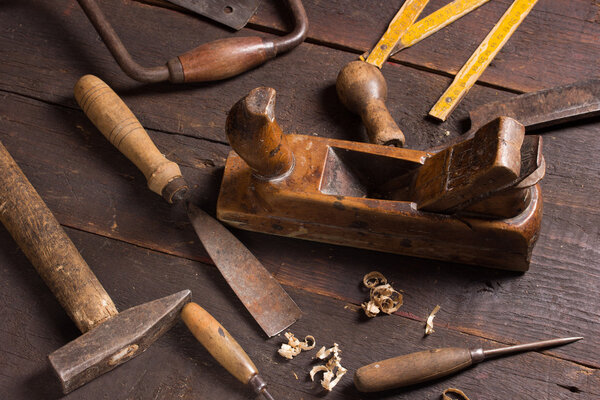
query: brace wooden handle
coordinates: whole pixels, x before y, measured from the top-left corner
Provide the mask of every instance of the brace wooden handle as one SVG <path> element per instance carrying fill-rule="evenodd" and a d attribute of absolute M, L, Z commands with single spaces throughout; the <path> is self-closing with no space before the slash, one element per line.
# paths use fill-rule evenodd
<path fill-rule="evenodd" d="M 362 61 L 353 61 L 346 65 L 337 76 L 336 87 L 339 99 L 350 111 L 360 115 L 365 126 L 371 143 L 383 145 L 403 146 L 405 141 L 404 135 L 390 114 L 385 104 L 387 93 L 387 86 L 383 76 L 377 67 Z"/>
<path fill-rule="evenodd" d="M 79 329 L 85 332 L 117 314 L 117 309 L 104 289 L 51 212 L 3 145 L 0 142 L 0 217 L 1 221 Z"/>
<path fill-rule="evenodd" d="M 168 62 L 171 79 L 177 81 L 182 76 L 184 82 L 202 82 L 220 80 L 235 76 L 253 68 L 275 57 L 276 51 L 273 42 L 259 37 L 242 37 L 217 40 L 200 46 Z"/>
<path fill-rule="evenodd" d="M 191 302 L 184 306 L 181 314 L 181 318 L 192 333 L 196 338 L 223 367 L 244 384 L 248 384 L 252 377 L 258 374 L 258 370 L 249 357 L 238 343 L 220 323 L 205 310 L 196 303 Z"/>
<path fill-rule="evenodd" d="M 226 123 L 226 132 L 230 145 L 251 168 L 259 176 L 269 179 L 280 177 L 284 175 L 293 168 L 294 162 L 293 154 L 287 143 L 285 136 L 275 119 L 274 109 L 276 93 L 274 89 L 266 87 L 260 87 L 254 89 L 245 97 L 236 103 L 229 112 Z"/>
<path fill-rule="evenodd" d="M 472 358 L 469 349 L 461 348 L 443 348 L 413 353 L 377 362 L 361 367 L 355 372 L 354 381 L 356 388 L 362 392 L 373 392 L 408 386 L 443 377 L 466 368 L 472 364 Z"/>
<path fill-rule="evenodd" d="M 110 87 L 97 77 L 90 75 L 85 75 L 77 82 L 74 89 L 75 98 L 82 109 L 91 121 L 114 146 L 139 168 L 146 177 L 148 186 L 152 191 L 163 196 L 170 204 L 175 199 L 180 197 L 187 188 L 178 165 L 164 157 L 156 147 L 140 123 L 128 107 Z"/>

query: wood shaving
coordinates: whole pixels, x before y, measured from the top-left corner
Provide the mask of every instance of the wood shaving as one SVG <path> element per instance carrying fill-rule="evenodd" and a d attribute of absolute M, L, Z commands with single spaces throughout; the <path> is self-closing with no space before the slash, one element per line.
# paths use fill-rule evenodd
<path fill-rule="evenodd" d="M 361 306 L 367 316 L 371 318 L 377 316 L 381 311 L 387 314 L 391 314 L 398 310 L 403 303 L 403 296 L 390 285 L 385 277 L 379 271 L 373 271 L 363 276 L 363 284 L 370 289 L 370 300 L 361 304 Z"/>
<path fill-rule="evenodd" d="M 433 320 L 436 314 L 440 309 L 441 308 L 438 304 L 432 311 L 428 317 L 426 323 L 425 331 L 425 335 L 429 335 L 434 332 L 435 332 L 433 328 Z"/>
<path fill-rule="evenodd" d="M 444 390 L 442 394 L 442 399 L 445 400 L 453 400 L 449 395 L 448 397 L 447 393 L 452 393 L 456 394 L 460 396 L 465 400 L 470 400 L 466 394 L 460 390 L 455 388 L 449 388 L 445 390 Z"/>
<path fill-rule="evenodd" d="M 325 365 L 318 365 L 313 367 L 310 372 L 311 381 L 314 381 L 314 377 L 316 373 L 323 371 L 323 378 L 320 383 L 325 390 L 331 391 L 346 373 L 348 371 L 340 365 L 341 358 L 339 355 L 341 352 L 337 343 L 334 343 L 333 347 L 327 349 L 323 346 L 316 354 L 316 358 L 323 360 L 331 356 Z"/>
<path fill-rule="evenodd" d="M 302 351 L 310 350 L 314 348 L 316 344 L 314 337 L 310 335 L 306 336 L 303 342 L 300 342 L 291 332 L 287 332 L 283 335 L 288 339 L 288 343 L 282 343 L 281 348 L 277 351 L 281 356 L 288 359 L 292 359 Z"/>

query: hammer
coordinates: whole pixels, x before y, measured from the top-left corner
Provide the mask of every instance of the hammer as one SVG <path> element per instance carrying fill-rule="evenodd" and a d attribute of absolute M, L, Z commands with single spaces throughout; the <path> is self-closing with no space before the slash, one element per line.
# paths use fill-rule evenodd
<path fill-rule="evenodd" d="M 140 354 L 173 325 L 183 306 L 190 301 L 191 291 L 185 290 L 129 309 L 119 314 L 115 305 L 51 212 L 1 142 L 0 144 L 0 220 L 26 255 L 83 335 L 50 354 L 49 360 L 61 383 L 63 391 L 66 394 L 124 362 Z"/>

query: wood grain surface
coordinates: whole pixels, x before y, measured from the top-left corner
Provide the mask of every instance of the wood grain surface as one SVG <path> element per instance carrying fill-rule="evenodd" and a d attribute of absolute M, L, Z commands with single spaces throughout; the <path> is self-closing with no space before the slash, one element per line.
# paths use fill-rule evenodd
<path fill-rule="evenodd" d="M 120 70 L 74 0 L 6 0 L 0 4 L 0 139 L 55 215 L 120 310 L 187 288 L 192 290 L 193 300 L 215 316 L 244 348 L 269 384 L 275 398 L 304 399 L 324 397 L 318 385 L 307 378 L 315 353 L 303 353 L 290 362 L 275 353 L 284 336 L 266 339 L 211 263 L 181 207 L 172 207 L 146 189 L 145 177 L 103 138 L 81 111 L 72 96 L 73 85 L 84 74 L 96 74 L 116 90 L 145 127 L 161 152 L 179 164 L 197 203 L 213 213 L 228 147 L 224 129 L 228 108 L 255 87 L 270 86 L 277 90 L 276 117 L 283 131 L 353 140 L 367 140 L 360 118 L 344 108 L 337 98 L 334 81 L 341 67 L 375 44 L 402 1 L 304 0 L 310 23 L 308 43 L 244 75 L 218 83 L 187 85 L 144 85 L 130 80 Z M 437 399 L 447 386 L 458 387 L 475 399 L 594 399 L 600 397 L 600 231 L 600 161 L 600 122 L 598 118 L 562 126 L 543 133 L 547 173 L 541 184 L 545 204 L 542 228 L 529 271 L 523 274 L 470 267 L 238 231 L 234 231 L 287 289 L 306 314 L 290 329 L 299 337 L 314 335 L 318 346 L 340 343 L 342 363 L 350 371 L 326 398 Z M 468 130 L 467 111 L 481 103 L 598 75 L 597 61 L 600 55 L 600 2 L 583 0 L 541 0 L 448 121 L 438 124 L 424 118 L 455 73 L 511 2 L 499 0 L 487 4 L 415 46 L 397 54 L 382 70 L 388 85 L 387 108 L 407 137 L 406 147 L 424 149 Z M 0 231 L 0 399 L 49 399 L 61 397 L 45 356 L 79 335 L 78 331 L 3 227 Z M 253 392 L 225 372 L 180 323 L 142 355 L 66 397 L 74 399 L 162 399 L 185 398 L 232 399 L 252 398 Z M 204 42 L 224 37 L 270 35 L 287 28 L 285 8 L 274 1 L 264 0 L 248 27 L 236 33 L 193 15 L 129 0 L 104 0 L 100 4 L 134 58 L 145 66 L 157 65 Z M 586 338 L 570 346 L 490 361 L 429 385 L 371 395 L 358 394 L 350 379 L 356 368 L 380 359 L 436 347 L 457 346 L 491 347 L 576 334 Z M 364 273 L 379 269 L 404 294 L 404 304 L 395 315 L 366 320 L 358 307 L 369 295 L 359 286 Z M 436 332 L 423 339 L 424 320 L 436 304 L 442 305 L 434 323 Z M 432 0 L 423 15 L 448 2 Z"/>

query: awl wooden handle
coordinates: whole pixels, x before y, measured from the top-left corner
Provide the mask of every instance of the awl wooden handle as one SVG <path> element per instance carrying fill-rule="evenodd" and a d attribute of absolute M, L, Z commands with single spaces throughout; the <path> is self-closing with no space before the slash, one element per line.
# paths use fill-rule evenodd
<path fill-rule="evenodd" d="M 387 85 L 383 76 L 378 68 L 363 61 L 353 61 L 346 65 L 340 72 L 337 78 L 336 87 L 339 99 L 349 110 L 361 116 L 371 143 L 383 145 L 403 146 L 405 142 L 405 137 L 390 114 L 385 104 L 387 93 Z"/>
<path fill-rule="evenodd" d="M 355 372 L 354 381 L 356 388 L 362 392 L 373 392 L 408 386 L 442 377 L 464 369 L 472 364 L 471 352 L 464 348 L 444 348 L 418 352 L 377 362 L 361 367 Z"/>
<path fill-rule="evenodd" d="M 109 296 L 46 205 L 3 145 L 0 142 L 0 220 L 4 225 L 79 329 L 85 332 L 117 314 L 117 310 Z"/>
<path fill-rule="evenodd" d="M 78 103 L 88 117 L 109 141 L 141 170 L 145 176 L 150 190 L 162 196 L 170 203 L 184 192 L 187 188 L 178 165 L 164 157 L 156 147 L 140 123 L 128 107 L 110 87 L 97 77 L 90 75 L 85 75 L 77 82 L 74 89 L 74 94 Z"/>
<path fill-rule="evenodd" d="M 183 321 L 196 338 L 223 367 L 244 384 L 248 384 L 252 378 L 258 374 L 258 370 L 252 361 L 242 348 L 237 342 L 221 324 L 205 310 L 197 304 L 192 302 L 184 306 L 181 315 Z"/>

